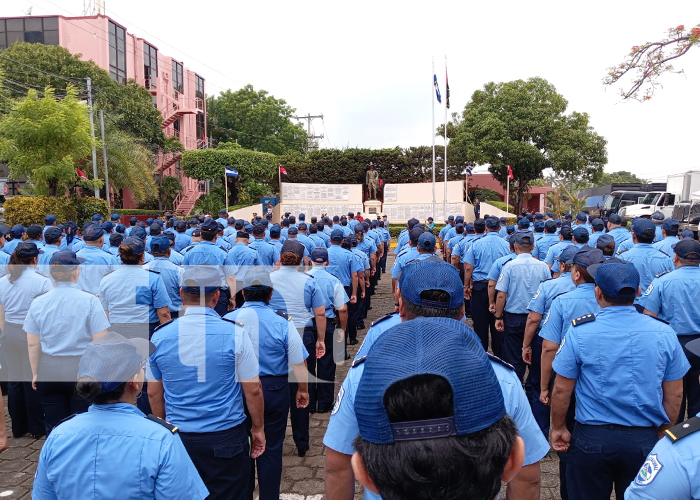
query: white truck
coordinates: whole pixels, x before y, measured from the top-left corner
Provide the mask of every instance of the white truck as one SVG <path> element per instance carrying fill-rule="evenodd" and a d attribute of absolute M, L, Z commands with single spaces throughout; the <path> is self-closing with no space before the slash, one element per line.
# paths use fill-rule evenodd
<path fill-rule="evenodd" d="M 700 190 L 700 171 L 689 171 L 681 174 L 668 175 L 666 192 L 650 192 L 637 204 L 631 205 L 620 209 L 619 215 L 629 220 L 637 217 L 650 218 L 653 213 L 660 210 L 667 218 L 673 215 L 674 207 L 682 201 L 687 201 L 691 199 L 691 194 Z"/>

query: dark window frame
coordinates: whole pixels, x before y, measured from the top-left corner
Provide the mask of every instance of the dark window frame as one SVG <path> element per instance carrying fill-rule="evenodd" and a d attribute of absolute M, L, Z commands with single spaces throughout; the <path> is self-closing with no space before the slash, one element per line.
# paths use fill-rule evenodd
<path fill-rule="evenodd" d="M 184 93 L 184 71 L 183 64 L 173 59 L 172 62 L 172 85 L 174 89 L 180 93 Z"/>
<path fill-rule="evenodd" d="M 0 49 L 4 49 L 16 41 L 22 41 L 32 43 L 40 43 L 50 45 L 58 45 L 59 41 L 58 16 L 47 16 L 45 17 L 34 17 L 10 19 L 4 19 L 0 20 Z"/>
<path fill-rule="evenodd" d="M 155 90 L 156 86 L 154 81 L 158 76 L 158 49 L 146 42 L 144 42 L 144 76 L 145 80 L 150 81 L 150 88 Z"/>
<path fill-rule="evenodd" d="M 122 27 L 110 20 L 109 23 L 109 67 L 110 76 L 115 80 L 121 83 L 126 83 L 127 78 L 126 45 L 126 30 Z"/>

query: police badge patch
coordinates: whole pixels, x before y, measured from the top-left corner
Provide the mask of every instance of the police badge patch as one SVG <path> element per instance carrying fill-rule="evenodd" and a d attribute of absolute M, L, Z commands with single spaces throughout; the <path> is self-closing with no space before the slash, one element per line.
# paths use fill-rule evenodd
<path fill-rule="evenodd" d="M 635 480 L 635 483 L 640 486 L 645 486 L 651 484 L 663 466 L 659 461 L 656 455 L 649 455 L 649 456 L 642 466 Z"/>
<path fill-rule="evenodd" d="M 344 393 L 344 389 L 342 386 L 339 391 L 335 402 L 331 412 L 331 416 L 336 414 L 340 407 Z"/>

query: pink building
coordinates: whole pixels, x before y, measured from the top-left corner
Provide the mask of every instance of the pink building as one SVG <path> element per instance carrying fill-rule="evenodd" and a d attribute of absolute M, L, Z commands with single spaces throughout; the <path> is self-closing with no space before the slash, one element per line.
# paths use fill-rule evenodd
<path fill-rule="evenodd" d="M 163 129 L 166 136 L 177 137 L 188 150 L 202 148 L 206 141 L 206 115 L 205 80 L 199 75 L 184 67 L 184 63 L 161 53 L 156 45 L 128 32 L 125 27 L 105 15 L 99 14 L 94 16 L 80 17 L 67 17 L 61 16 L 4 18 L 0 20 L 0 50 L 17 41 L 60 45 L 74 54 L 81 54 L 81 59 L 94 61 L 98 66 L 109 72 L 112 77 L 122 83 L 131 78 L 151 91 L 154 104 L 163 114 Z M 166 154 L 158 153 L 157 168 L 154 174 L 158 176 L 174 176 L 180 178 L 183 186 L 183 193 L 174 203 L 174 210 L 189 212 L 204 188 L 199 181 L 184 176 L 180 168 L 181 153 Z M 123 198 L 125 208 L 133 208 L 135 204 L 129 193 L 125 192 Z"/>

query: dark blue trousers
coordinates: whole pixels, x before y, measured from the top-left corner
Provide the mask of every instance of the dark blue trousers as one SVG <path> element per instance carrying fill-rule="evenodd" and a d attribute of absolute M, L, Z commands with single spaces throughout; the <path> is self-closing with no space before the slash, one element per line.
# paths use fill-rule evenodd
<path fill-rule="evenodd" d="M 309 435 L 310 405 L 306 408 L 296 408 L 296 393 L 298 389 L 298 385 L 295 380 L 292 373 L 290 373 L 290 380 L 294 380 L 289 383 L 289 397 L 290 418 L 292 429 L 293 439 L 298 450 L 308 450 L 310 438 Z M 315 330 L 308 327 L 304 331 L 302 338 L 309 355 L 306 361 L 309 373 L 309 379 L 313 381 L 316 371 L 315 342 Z"/>
<path fill-rule="evenodd" d="M 185 448 L 210 494 L 206 499 L 210 500 L 246 500 L 249 489 L 249 483 L 252 464 L 250 457 L 250 447 L 248 431 L 243 423 L 223 431 L 204 433 L 194 433 L 180 432 L 180 436 Z"/>
<path fill-rule="evenodd" d="M 525 384 L 525 388 L 535 420 L 542 431 L 545 439 L 549 439 L 550 421 L 550 407 L 543 404 L 539 401 L 541 385 L 541 364 L 542 338 L 536 333 L 531 343 L 532 353 L 532 364 L 530 365 L 528 375 Z"/>
<path fill-rule="evenodd" d="M 348 314 L 347 329 L 345 338 L 346 346 L 348 341 L 357 338 L 357 319 L 356 319 L 359 302 L 360 291 L 358 289 L 357 294 L 357 298 L 358 302 L 354 304 L 348 302 Z M 350 286 L 345 286 L 344 289 L 349 298 L 351 297 L 352 287 Z"/>
<path fill-rule="evenodd" d="M 41 404 L 45 417 L 46 436 L 48 436 L 55 426 L 65 419 L 74 414 L 86 412 L 90 406 L 90 402 L 76 394 L 76 381 L 81 356 L 50 356 L 43 353 L 38 369 L 37 392 L 40 396 Z"/>
<path fill-rule="evenodd" d="M 526 366 L 522 358 L 522 348 L 525 328 L 528 314 L 515 314 L 506 312 L 504 315 L 503 350 L 503 354 L 502 359 L 513 366 L 518 377 L 522 381 L 526 370 Z"/>
<path fill-rule="evenodd" d="M 609 500 L 613 487 L 618 499 L 624 498 L 624 492 L 637 474 L 647 455 L 658 441 L 657 429 L 653 427 L 646 428 L 614 426 L 610 425 L 598 426 L 585 425 L 576 421 L 566 470 L 569 500 Z"/>
<path fill-rule="evenodd" d="M 676 424 L 685 420 L 686 408 L 689 418 L 700 413 L 700 359 L 685 349 L 686 344 L 692 340 L 700 338 L 700 334 L 694 335 L 682 335 L 677 337 L 687 358 L 692 366 L 683 378 L 683 397 L 678 418 Z"/>
<path fill-rule="evenodd" d="M 489 312 L 488 285 L 488 280 L 473 282 L 472 296 L 470 302 L 471 316 L 473 321 L 474 329 L 482 344 L 485 350 L 488 350 L 489 342 L 489 331 L 491 336 L 491 348 L 494 355 L 500 358 L 505 359 L 503 355 L 503 336 L 502 332 L 497 331 L 495 327 L 495 318 L 493 314 Z"/>
<path fill-rule="evenodd" d="M 334 333 L 336 325 L 333 318 L 327 318 L 327 323 L 324 341 L 326 349 L 325 355 L 319 359 L 314 359 L 316 368 L 315 375 L 316 380 L 309 380 L 309 393 L 310 397 L 309 408 L 312 410 L 316 409 L 320 412 L 330 411 L 334 402 L 334 387 L 336 367 L 333 354 L 334 346 Z M 309 358 L 313 355 L 309 350 Z"/>

